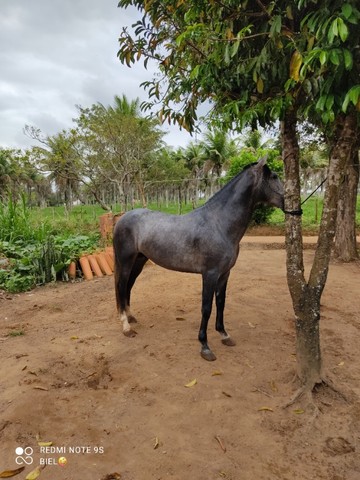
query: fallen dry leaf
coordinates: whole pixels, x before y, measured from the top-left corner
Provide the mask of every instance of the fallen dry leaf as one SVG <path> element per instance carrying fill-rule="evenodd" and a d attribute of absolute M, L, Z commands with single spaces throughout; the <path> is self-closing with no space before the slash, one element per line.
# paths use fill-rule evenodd
<path fill-rule="evenodd" d="M 155 437 L 154 442 L 154 447 L 152 448 L 157 449 L 159 446 L 159 441 L 158 437 Z"/>
<path fill-rule="evenodd" d="M 224 373 L 220 371 L 215 371 L 210 375 L 215 376 L 221 375 Z"/>
<path fill-rule="evenodd" d="M 265 406 L 261 407 L 257 410 L 260 411 L 268 411 L 273 412 L 273 409 L 270 407 Z"/>
<path fill-rule="evenodd" d="M 48 391 L 48 388 L 40 386 L 35 386 L 32 388 L 45 391 Z"/>
<path fill-rule="evenodd" d="M 52 446 L 53 444 L 53 442 L 51 441 L 43 442 L 45 441 L 38 441 L 38 446 L 46 447 L 48 446 Z"/>
<path fill-rule="evenodd" d="M 219 444 L 224 453 L 226 452 L 226 448 L 221 438 L 217 435 L 216 434 L 215 438 Z"/>
<path fill-rule="evenodd" d="M 185 385 L 186 388 L 190 388 L 197 384 L 197 380 L 195 379 L 194 379 L 193 380 L 189 382 L 189 383 Z"/>
<path fill-rule="evenodd" d="M 297 414 L 297 415 L 305 413 L 306 412 L 302 409 L 297 409 L 293 410 L 293 413 Z"/>
<path fill-rule="evenodd" d="M 9 478 L 14 476 L 17 475 L 22 472 L 25 468 L 24 466 L 23 466 L 19 468 L 14 470 L 7 470 L 0 473 L 0 478 Z"/>
<path fill-rule="evenodd" d="M 41 466 L 39 465 L 33 470 L 25 477 L 25 480 L 35 480 L 40 476 L 41 472 L 45 467 L 46 465 Z"/>

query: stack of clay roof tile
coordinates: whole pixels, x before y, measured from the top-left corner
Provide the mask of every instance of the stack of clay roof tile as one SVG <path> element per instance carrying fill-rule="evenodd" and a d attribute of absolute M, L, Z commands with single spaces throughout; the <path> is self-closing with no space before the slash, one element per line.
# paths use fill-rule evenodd
<path fill-rule="evenodd" d="M 112 275 L 114 270 L 114 255 L 112 247 L 106 247 L 105 251 L 98 252 L 88 255 L 84 255 L 79 259 L 79 263 L 82 274 L 85 280 L 90 280 L 95 277 L 99 278 L 105 275 Z M 76 275 L 76 266 L 69 266 L 69 277 L 74 279 Z"/>

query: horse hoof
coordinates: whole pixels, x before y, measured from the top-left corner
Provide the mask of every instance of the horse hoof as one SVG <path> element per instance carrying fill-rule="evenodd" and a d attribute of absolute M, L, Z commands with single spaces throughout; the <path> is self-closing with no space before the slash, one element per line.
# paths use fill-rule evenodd
<path fill-rule="evenodd" d="M 130 329 L 131 330 L 123 331 L 123 334 L 127 337 L 132 338 L 136 336 L 137 334 L 138 333 L 134 330 Z"/>
<path fill-rule="evenodd" d="M 128 322 L 131 323 L 138 323 L 137 319 L 133 316 L 131 315 L 129 315 L 128 318 Z"/>
<path fill-rule="evenodd" d="M 201 350 L 201 354 L 202 358 L 203 358 L 208 361 L 214 361 L 216 360 L 216 356 L 215 355 L 211 350 L 207 349 L 208 350 Z"/>
<path fill-rule="evenodd" d="M 221 340 L 224 345 L 229 346 L 235 346 L 236 344 L 236 342 L 230 337 L 226 337 Z"/>

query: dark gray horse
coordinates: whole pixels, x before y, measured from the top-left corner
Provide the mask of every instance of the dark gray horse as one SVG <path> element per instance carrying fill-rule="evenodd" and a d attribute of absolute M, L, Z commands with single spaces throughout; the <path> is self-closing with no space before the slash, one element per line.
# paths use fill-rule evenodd
<path fill-rule="evenodd" d="M 263 203 L 284 209 L 283 185 L 275 173 L 268 168 L 265 157 L 255 164 L 250 165 L 228 183 L 203 206 L 185 215 L 177 216 L 144 209 L 135 209 L 123 215 L 117 223 L 114 230 L 115 274 L 115 285 L 117 305 L 123 325 L 123 333 L 127 336 L 134 336 L 136 332 L 130 327 L 129 322 L 136 321 L 130 312 L 130 294 L 135 281 L 148 259 L 163 267 L 171 270 L 201 274 L 203 283 L 202 294 L 202 317 L 198 338 L 201 344 L 201 356 L 209 361 L 217 359 L 207 344 L 207 327 L 212 308 L 213 299 L 215 294 L 217 311 L 216 318 L 216 329 L 220 334 L 225 345 L 236 345 L 225 330 L 223 316 L 227 284 L 230 271 L 234 265 L 239 254 L 239 243 L 250 221 L 256 204 Z"/>

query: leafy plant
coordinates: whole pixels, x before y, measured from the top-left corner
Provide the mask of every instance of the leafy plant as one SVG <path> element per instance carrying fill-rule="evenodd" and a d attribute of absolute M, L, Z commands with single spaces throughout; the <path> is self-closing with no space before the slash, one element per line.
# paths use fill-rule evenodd
<path fill-rule="evenodd" d="M 90 236 L 78 235 L 67 237 L 55 235 L 47 222 L 41 222 L 35 227 L 31 224 L 29 210 L 26 206 L 25 196 L 21 197 L 21 202 L 16 202 L 9 198 L 6 204 L 0 204 L 0 251 L 9 261 L 5 269 L 0 269 L 0 287 L 14 293 L 31 289 L 36 285 L 44 284 L 61 278 L 67 280 L 67 267 L 72 260 L 76 260 L 83 251 L 90 252 L 94 250 L 98 242 L 98 236 L 94 235 Z"/>

